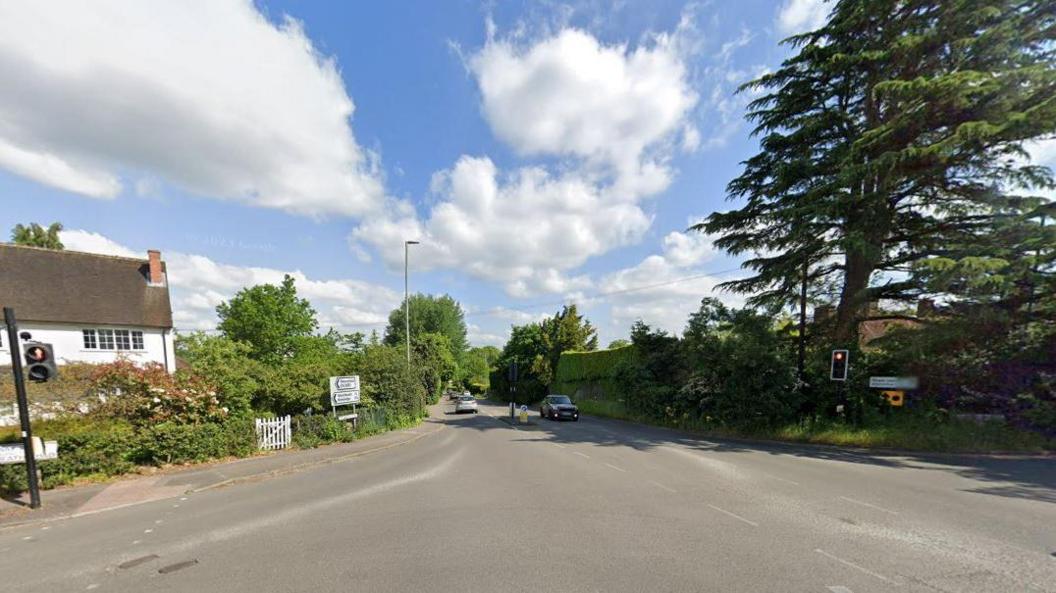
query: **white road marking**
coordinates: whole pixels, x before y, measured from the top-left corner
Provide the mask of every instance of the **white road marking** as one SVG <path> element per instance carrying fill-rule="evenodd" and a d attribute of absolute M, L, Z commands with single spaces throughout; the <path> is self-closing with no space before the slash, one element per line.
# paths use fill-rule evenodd
<path fill-rule="evenodd" d="M 717 511 L 748 524 L 754 527 L 758 527 L 759 524 L 736 514 L 721 508 L 714 505 L 708 504 L 709 507 Z"/>
<path fill-rule="evenodd" d="M 590 457 L 587 455 L 583 453 L 576 451 L 574 451 L 573 454 L 578 455 L 585 458 L 589 459 Z"/>
<path fill-rule="evenodd" d="M 842 559 L 821 549 L 815 549 L 815 552 L 820 554 L 863 573 L 874 577 L 885 582 L 893 583 L 894 582 L 882 575 L 869 570 L 852 562 Z"/>
<path fill-rule="evenodd" d="M 173 508 L 178 508 L 181 506 L 178 504 L 173 504 Z"/>
<path fill-rule="evenodd" d="M 556 443 L 550 442 L 555 446 L 561 448 L 566 448 L 566 446 L 558 443 Z"/>
<path fill-rule="evenodd" d="M 141 543 L 141 540 L 134 540 L 133 542 L 132 540 L 132 545 L 137 545 Z"/>
<path fill-rule="evenodd" d="M 41 527 L 41 530 L 48 530 L 52 527 L 48 526 L 45 526 Z"/>
<path fill-rule="evenodd" d="M 608 463 L 604 463 L 606 466 L 618 471 L 625 473 L 627 473 L 627 470 Z"/>
<path fill-rule="evenodd" d="M 672 493 L 676 493 L 677 491 L 658 482 L 650 480 L 651 483 L 656 486 Z"/>
<path fill-rule="evenodd" d="M 25 536 L 21 538 L 24 541 L 31 541 L 34 539 L 33 536 Z"/>
<path fill-rule="evenodd" d="M 163 522 L 163 520 L 159 519 L 154 521 L 155 524 L 162 524 Z"/>
<path fill-rule="evenodd" d="M 828 586 L 827 589 L 832 593 L 853 593 L 852 589 L 842 586 Z"/>
<path fill-rule="evenodd" d="M 100 585 L 96 583 L 92 583 L 94 584 L 89 584 L 86 588 L 86 590 L 93 590 L 99 587 Z"/>
<path fill-rule="evenodd" d="M 772 475 L 769 475 L 770 478 L 777 480 L 788 483 L 794 485 L 799 486 L 802 485 L 798 482 L 784 478 Z"/>
<path fill-rule="evenodd" d="M 178 500 L 185 501 L 189 499 L 186 497 L 182 497 Z"/>
<path fill-rule="evenodd" d="M 877 510 L 894 515 L 899 515 L 898 511 L 892 510 L 865 502 L 856 500 L 845 496 L 839 496 L 840 499 L 856 504 Z"/>
<path fill-rule="evenodd" d="M 144 533 L 148 534 L 153 532 L 155 530 L 151 529 L 147 529 L 143 531 L 145 532 Z"/>

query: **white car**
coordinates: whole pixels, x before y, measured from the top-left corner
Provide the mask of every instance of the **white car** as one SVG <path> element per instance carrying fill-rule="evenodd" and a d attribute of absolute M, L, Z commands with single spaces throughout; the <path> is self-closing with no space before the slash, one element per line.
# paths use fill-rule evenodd
<path fill-rule="evenodd" d="M 455 413 L 468 412 L 477 413 L 478 411 L 477 400 L 471 395 L 461 395 L 456 401 L 454 411 Z"/>

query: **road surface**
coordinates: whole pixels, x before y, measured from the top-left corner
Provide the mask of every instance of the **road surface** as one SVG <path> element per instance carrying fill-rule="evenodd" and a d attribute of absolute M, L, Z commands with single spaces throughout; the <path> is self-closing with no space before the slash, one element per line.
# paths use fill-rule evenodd
<path fill-rule="evenodd" d="M 510 591 L 673 591 L 861 593 L 883 591 L 1056 592 L 1056 463 L 1051 459 L 1004 459 L 868 454 L 833 449 L 700 440 L 678 432 L 596 419 L 558 423 L 532 418 L 538 426 L 516 429 L 498 419 L 504 409 L 483 404 L 479 416 L 445 414 L 448 406 L 416 430 L 430 433 L 413 443 L 303 472 L 80 517 L 0 530 L 0 573 L 4 592 L 98 591 L 165 592 Z"/>

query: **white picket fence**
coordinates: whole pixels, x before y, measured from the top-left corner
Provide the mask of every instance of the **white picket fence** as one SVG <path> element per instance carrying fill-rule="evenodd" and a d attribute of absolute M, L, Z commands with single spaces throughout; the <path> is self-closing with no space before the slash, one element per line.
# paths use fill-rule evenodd
<path fill-rule="evenodd" d="M 255 419 L 258 448 L 266 450 L 282 449 L 288 447 L 291 441 L 291 416 L 285 416 L 273 419 Z"/>

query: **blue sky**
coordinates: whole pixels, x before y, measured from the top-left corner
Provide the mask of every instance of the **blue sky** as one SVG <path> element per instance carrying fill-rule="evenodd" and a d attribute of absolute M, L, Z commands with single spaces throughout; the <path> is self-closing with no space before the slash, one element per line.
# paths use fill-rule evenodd
<path fill-rule="evenodd" d="M 0 107 L 0 224 L 62 221 L 68 248 L 132 255 L 159 248 L 169 265 L 178 329 L 210 329 L 215 305 L 244 286 L 294 273 L 326 326 L 363 331 L 383 327 L 384 316 L 402 299 L 402 239 L 421 239 L 411 258 L 412 290 L 450 294 L 465 304 L 472 342 L 501 344 L 511 326 L 557 310 L 562 302 L 578 302 L 599 328 L 603 342 L 624 336 L 636 317 L 676 332 L 715 283 L 736 274 L 737 261 L 713 250 L 707 237 L 684 232 L 691 220 L 728 206 L 723 189 L 755 147 L 742 116 L 747 96 L 733 93 L 738 84 L 777 65 L 785 54 L 780 38 L 819 23 L 825 7 L 816 0 L 717 2 L 397 2 L 385 3 L 231 2 L 146 8 L 137 2 L 113 0 L 87 9 L 7 4 L 0 12 Z"/>

